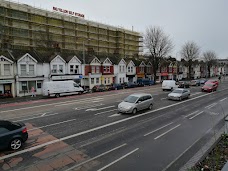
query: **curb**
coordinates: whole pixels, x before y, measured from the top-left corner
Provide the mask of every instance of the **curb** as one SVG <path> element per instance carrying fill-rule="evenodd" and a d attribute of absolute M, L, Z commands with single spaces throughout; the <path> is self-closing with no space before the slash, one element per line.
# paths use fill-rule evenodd
<path fill-rule="evenodd" d="M 212 150 L 221 139 L 221 135 L 223 134 L 225 130 L 225 126 L 223 126 L 219 131 L 215 133 L 215 134 L 210 140 L 210 141 L 203 146 L 188 162 L 182 167 L 181 167 L 179 171 L 185 171 L 193 167 L 198 163 L 203 161 L 205 158 Z"/>

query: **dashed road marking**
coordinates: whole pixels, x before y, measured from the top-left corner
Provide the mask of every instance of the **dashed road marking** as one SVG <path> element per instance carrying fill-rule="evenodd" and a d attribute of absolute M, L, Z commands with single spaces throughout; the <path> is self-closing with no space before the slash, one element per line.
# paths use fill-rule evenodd
<path fill-rule="evenodd" d="M 173 130 L 179 127 L 180 126 L 182 125 L 180 124 L 176 126 L 167 131 L 160 135 L 153 139 L 155 139 L 156 140 L 160 138 Z"/>
<path fill-rule="evenodd" d="M 205 112 L 203 111 L 200 112 L 188 119 L 190 119 L 191 120 L 200 115 Z"/>

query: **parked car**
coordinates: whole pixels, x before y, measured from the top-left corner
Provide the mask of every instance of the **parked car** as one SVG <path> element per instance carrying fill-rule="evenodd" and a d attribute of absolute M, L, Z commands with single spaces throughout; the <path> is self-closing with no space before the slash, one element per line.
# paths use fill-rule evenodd
<path fill-rule="evenodd" d="M 175 100 L 180 100 L 181 101 L 183 99 L 191 97 L 190 96 L 190 90 L 186 89 L 178 88 L 172 91 L 172 92 L 168 94 L 168 99 Z"/>
<path fill-rule="evenodd" d="M 208 83 L 206 84 L 201 88 L 202 92 L 212 92 L 217 90 L 218 85 L 214 83 Z"/>
<path fill-rule="evenodd" d="M 207 83 L 207 79 L 201 79 L 200 82 L 200 84 L 205 84 L 206 81 Z"/>
<path fill-rule="evenodd" d="M 209 80 L 204 84 L 212 84 L 210 83 L 215 84 L 218 86 L 219 85 L 219 81 L 217 80 Z"/>
<path fill-rule="evenodd" d="M 132 82 L 126 82 L 122 84 L 124 88 L 133 88 L 137 87 L 137 84 L 136 84 Z"/>
<path fill-rule="evenodd" d="M 162 88 L 163 92 L 165 90 L 171 90 L 172 92 L 172 90 L 177 88 L 178 87 L 178 83 L 174 80 L 164 80 L 162 83 Z"/>
<path fill-rule="evenodd" d="M 102 85 L 95 85 L 92 89 L 93 92 L 101 92 L 109 90 L 107 89 L 109 88 L 105 85 L 101 84 Z"/>
<path fill-rule="evenodd" d="M 113 84 L 109 86 L 109 90 L 118 90 L 123 89 L 123 85 L 119 84 Z"/>
<path fill-rule="evenodd" d="M 146 85 L 150 86 L 154 84 L 154 81 L 147 79 L 137 79 L 138 86 L 139 85 L 146 86 Z"/>
<path fill-rule="evenodd" d="M 189 88 L 190 86 L 190 81 L 179 81 L 178 89 L 179 88 Z"/>
<path fill-rule="evenodd" d="M 12 150 L 17 150 L 22 147 L 23 143 L 28 139 L 28 136 L 27 129 L 24 123 L 14 122 L 7 121 L 3 120 L 0 120 L 0 149 L 4 149 L 8 148 Z"/>
<path fill-rule="evenodd" d="M 201 85 L 200 80 L 191 80 L 190 83 L 191 86 L 200 86 Z"/>
<path fill-rule="evenodd" d="M 152 109 L 153 105 L 153 98 L 151 94 L 141 93 L 136 93 L 138 94 L 133 94 L 128 96 L 128 97 L 124 99 L 124 101 L 119 104 L 118 107 L 118 111 L 121 113 L 131 113 L 136 114 L 137 112 L 138 111 L 143 110 L 149 108 L 147 109 Z"/>

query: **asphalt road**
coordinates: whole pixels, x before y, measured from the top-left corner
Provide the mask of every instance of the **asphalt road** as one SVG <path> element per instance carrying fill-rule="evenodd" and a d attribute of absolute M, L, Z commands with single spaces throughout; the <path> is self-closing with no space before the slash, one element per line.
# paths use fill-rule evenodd
<path fill-rule="evenodd" d="M 5 150 L 0 152 L 0 170 L 68 170 L 90 170 L 131 171 L 136 170 L 161 171 L 165 170 L 175 171 L 180 169 L 213 135 L 218 130 L 222 127 L 223 123 L 224 114 L 228 112 L 228 87 L 227 89 L 228 81 L 224 81 L 219 86 L 218 91 L 211 93 L 204 93 L 200 91 L 200 87 L 190 87 L 191 95 L 190 99 L 181 101 L 171 101 L 167 99 L 168 91 L 163 92 L 160 85 L 115 91 L 89 94 L 57 98 L 45 99 L 34 101 L 20 103 L 0 105 L 0 115 L 1 119 L 7 119 L 13 121 L 20 121 L 25 122 L 28 128 L 29 135 L 29 139 L 21 150 L 14 152 Z M 153 95 L 155 104 L 152 110 L 147 110 L 140 112 L 135 115 L 117 113 L 117 104 L 128 95 L 136 92 L 148 92 Z"/>

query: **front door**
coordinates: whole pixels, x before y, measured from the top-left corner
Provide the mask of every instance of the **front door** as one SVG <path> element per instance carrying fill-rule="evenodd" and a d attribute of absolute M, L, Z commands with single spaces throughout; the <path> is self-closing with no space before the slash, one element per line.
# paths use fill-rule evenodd
<path fill-rule="evenodd" d="M 11 84 L 4 84 L 4 94 L 8 95 L 6 96 L 11 96 L 12 95 L 11 88 Z"/>

